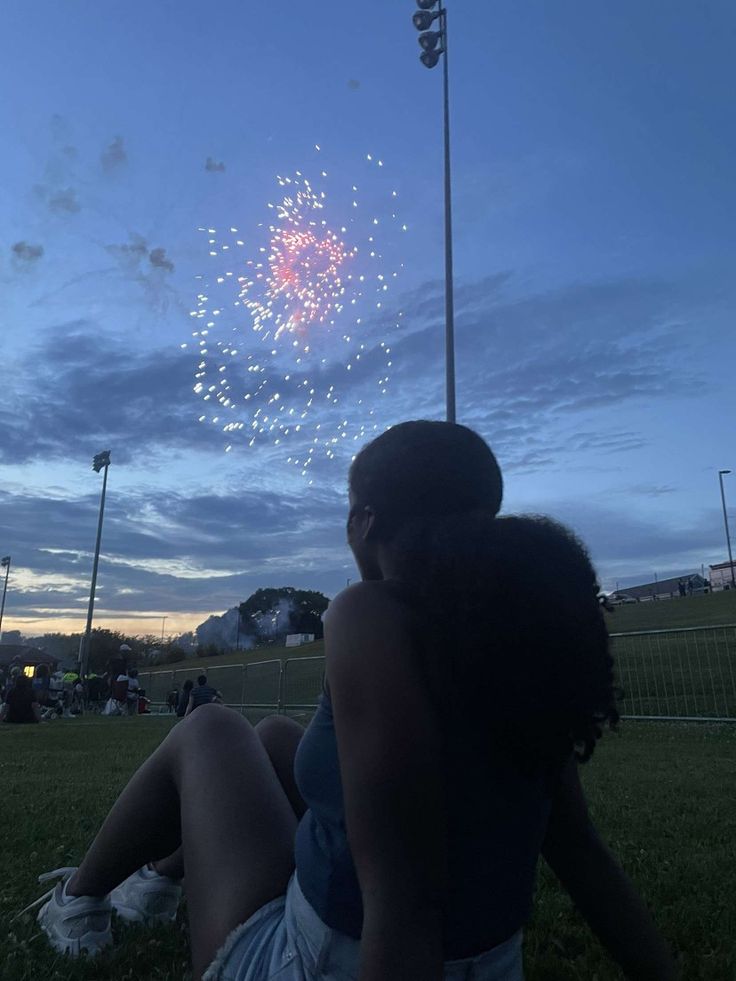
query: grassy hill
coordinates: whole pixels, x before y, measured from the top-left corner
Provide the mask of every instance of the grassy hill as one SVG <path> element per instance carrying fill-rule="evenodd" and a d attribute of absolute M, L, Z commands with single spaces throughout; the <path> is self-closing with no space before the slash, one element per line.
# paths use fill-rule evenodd
<path fill-rule="evenodd" d="M 650 602 L 645 602 L 617 607 L 614 614 L 606 614 L 609 632 L 670 629 L 681 627 L 712 626 L 727 624 L 736 624 L 736 591 L 725 591 L 717 593 Z"/>
<path fill-rule="evenodd" d="M 237 665 L 277 659 L 281 659 L 316 656 L 322 656 L 324 652 L 324 643 L 321 639 L 313 643 L 289 648 L 272 646 L 259 648 L 248 651 L 241 650 L 210 657 L 194 657 L 169 665 L 163 665 L 159 667 L 176 669 L 184 667 L 195 669 L 199 667 L 206 673 L 207 667 L 214 665 Z"/>

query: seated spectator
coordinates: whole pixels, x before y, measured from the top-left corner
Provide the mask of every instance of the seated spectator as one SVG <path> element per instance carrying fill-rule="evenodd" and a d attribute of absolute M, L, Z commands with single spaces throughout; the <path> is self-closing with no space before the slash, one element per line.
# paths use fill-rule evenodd
<path fill-rule="evenodd" d="M 58 670 L 51 675 L 49 687 L 49 701 L 54 706 L 60 705 L 63 710 L 64 704 L 64 689 L 63 672 Z"/>
<path fill-rule="evenodd" d="M 177 717 L 182 718 L 185 716 L 189 703 L 190 697 L 193 687 L 193 682 L 187 679 L 184 683 L 183 688 L 178 701 L 176 711 Z"/>
<path fill-rule="evenodd" d="M 167 696 L 167 703 L 168 712 L 171 713 L 176 711 L 179 698 L 179 690 L 177 685 L 175 685 Z"/>
<path fill-rule="evenodd" d="M 49 678 L 49 672 L 48 668 L 45 664 L 41 664 L 36 667 L 32 683 L 32 687 L 37 700 L 42 707 L 48 702 Z"/>
<path fill-rule="evenodd" d="M 117 707 L 120 713 L 127 711 L 127 702 L 130 679 L 127 670 L 122 670 L 112 685 L 111 697 L 117 703 Z"/>
<path fill-rule="evenodd" d="M 79 676 L 73 685 L 71 711 L 72 715 L 83 715 L 85 698 L 84 697 L 84 686 Z"/>
<path fill-rule="evenodd" d="M 210 704 L 215 694 L 202 675 L 189 700 L 202 710 L 171 731 L 124 788 L 78 869 L 63 868 L 49 874 L 64 880 L 39 900 L 38 923 L 58 954 L 93 954 L 112 943 L 111 908 L 141 907 L 152 892 L 175 914 L 175 887 L 185 872 L 194 981 L 356 979 L 368 981 L 439 981 L 444 978 L 522 981 L 522 933 L 533 909 L 535 870 L 541 853 L 628 978 L 674 981 L 678 968 L 640 897 L 598 834 L 587 809 L 577 767 L 591 758 L 605 726 L 618 723 L 613 663 L 594 570 L 582 545 L 565 528 L 540 517 L 499 517 L 503 481 L 494 455 L 478 434 L 455 424 L 419 421 L 395 425 L 361 450 L 349 471 L 348 540 L 363 580 L 336 596 L 325 619 L 326 682 L 309 729 L 279 715 L 254 727 L 235 711 Z M 545 976 L 570 977 L 563 962 Z M 610 784 L 609 797 L 622 793 L 622 785 Z"/>
<path fill-rule="evenodd" d="M 16 724 L 35 723 L 41 722 L 41 710 L 32 687 L 31 679 L 20 673 L 16 678 L 14 687 L 8 693 L 0 711 L 0 721 Z"/>
<path fill-rule="evenodd" d="M 202 705 L 217 701 L 222 701 L 221 695 L 218 691 L 208 684 L 206 675 L 200 675 L 197 679 L 197 684 L 193 689 L 190 695 L 189 702 L 185 714 L 188 715 L 197 708 Z"/>
<path fill-rule="evenodd" d="M 133 668 L 128 671 L 127 708 L 128 714 L 132 716 L 138 714 L 139 691 L 140 685 L 138 679 L 138 670 Z"/>

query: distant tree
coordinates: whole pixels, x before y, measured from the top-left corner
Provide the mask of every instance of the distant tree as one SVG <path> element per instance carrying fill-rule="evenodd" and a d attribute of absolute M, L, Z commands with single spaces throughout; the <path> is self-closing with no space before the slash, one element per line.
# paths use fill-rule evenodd
<path fill-rule="evenodd" d="M 56 632 L 51 632 L 39 636 L 27 638 L 27 643 L 43 650 L 50 655 L 57 658 L 66 663 L 74 662 L 78 656 L 80 635 L 69 635 Z"/>
<path fill-rule="evenodd" d="M 250 638 L 253 643 L 260 645 L 275 643 L 288 633 L 313 633 L 317 639 L 323 636 L 322 616 L 329 603 L 329 599 L 317 591 L 296 589 L 292 587 L 260 588 L 239 606 L 241 620 L 240 633 L 243 639 Z"/>

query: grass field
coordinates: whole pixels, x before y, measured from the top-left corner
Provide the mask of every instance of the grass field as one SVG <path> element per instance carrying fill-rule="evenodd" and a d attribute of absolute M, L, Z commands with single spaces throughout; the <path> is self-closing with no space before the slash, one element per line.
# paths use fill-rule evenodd
<path fill-rule="evenodd" d="M 645 630 L 672 629 L 681 627 L 712 626 L 736 623 L 736 592 L 731 590 L 699 596 L 679 597 L 675 599 L 618 606 L 613 614 L 607 614 L 609 632 L 621 632 Z"/>
<path fill-rule="evenodd" d="M 684 955 L 684 981 L 734 981 L 736 977 L 736 895 L 733 878 L 733 843 L 736 838 L 736 728 L 726 726 L 626 723 L 619 735 L 606 735 L 593 760 L 582 772 L 595 820 L 654 911 L 663 932 Z M 41 871 L 78 862 L 94 831 L 134 768 L 161 740 L 172 723 L 164 718 L 111 719 L 88 717 L 81 720 L 63 720 L 39 727 L 0 727 L 0 746 L 3 876 L 0 888 L 0 935 L 5 939 L 0 956 L 1 981 L 121 981 L 186 978 L 188 970 L 186 927 L 183 912 L 175 926 L 155 929 L 114 927 L 115 949 L 97 961 L 70 962 L 52 955 L 30 916 L 9 925 L 10 917 L 40 893 L 34 879 Z M 526 933 L 526 969 L 528 981 L 613 981 L 620 976 L 544 867 L 539 882 L 534 918 Z"/>

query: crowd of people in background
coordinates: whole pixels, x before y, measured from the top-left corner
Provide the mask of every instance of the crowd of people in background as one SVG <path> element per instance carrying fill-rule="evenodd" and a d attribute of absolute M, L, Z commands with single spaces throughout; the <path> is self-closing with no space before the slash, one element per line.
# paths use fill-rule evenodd
<path fill-rule="evenodd" d="M 13 664 L 6 670 L 0 666 L 0 722 L 17 723 L 36 723 L 53 719 L 77 717 L 90 710 L 108 716 L 133 716 L 150 713 L 150 701 L 140 684 L 138 670 L 127 663 L 126 656 L 131 650 L 124 645 L 119 657 L 111 659 L 103 676 L 94 674 L 84 679 L 74 672 L 54 671 L 46 664 L 29 667 L 20 663 Z M 205 675 L 200 675 L 195 682 L 187 680 L 180 689 L 177 684 L 167 695 L 168 712 L 182 718 L 204 703 L 223 701 L 221 693 L 209 685 Z"/>

